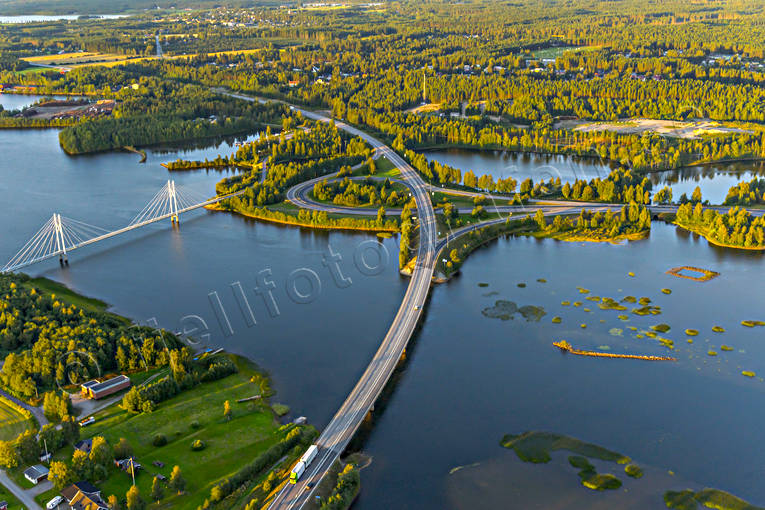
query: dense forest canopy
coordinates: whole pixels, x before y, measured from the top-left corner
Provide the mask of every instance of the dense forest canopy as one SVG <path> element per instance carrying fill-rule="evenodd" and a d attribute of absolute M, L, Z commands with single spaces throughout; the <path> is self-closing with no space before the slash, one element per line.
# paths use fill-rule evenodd
<path fill-rule="evenodd" d="M 0 351 L 6 354 L 0 375 L 0 382 L 5 389 L 22 398 L 31 398 L 62 385 L 80 382 L 115 371 L 130 371 L 165 365 L 169 362 L 169 350 L 179 347 L 179 340 L 171 335 L 148 328 L 134 326 L 109 313 L 85 310 L 55 295 L 42 292 L 25 276 L 5 274 L 0 276 Z"/>

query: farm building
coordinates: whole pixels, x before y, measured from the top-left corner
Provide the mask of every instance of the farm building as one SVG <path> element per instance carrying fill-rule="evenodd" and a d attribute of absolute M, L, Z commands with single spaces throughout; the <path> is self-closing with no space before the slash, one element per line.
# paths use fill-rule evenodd
<path fill-rule="evenodd" d="M 99 399 L 107 396 L 126 388 L 130 387 L 131 383 L 130 379 L 124 375 L 120 375 L 102 382 L 95 380 L 89 381 L 81 385 L 81 392 L 84 398 Z"/>
<path fill-rule="evenodd" d="M 25 470 L 24 473 L 25 478 L 34 484 L 37 484 L 43 480 L 47 479 L 49 470 L 44 466 L 39 464 L 30 467 Z"/>

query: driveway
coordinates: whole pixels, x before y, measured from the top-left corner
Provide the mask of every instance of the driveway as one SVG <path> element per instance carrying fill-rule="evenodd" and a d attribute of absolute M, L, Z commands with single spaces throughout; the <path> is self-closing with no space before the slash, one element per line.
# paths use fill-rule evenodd
<path fill-rule="evenodd" d="M 35 501 L 33 492 L 36 489 L 32 489 L 29 491 L 25 490 L 20 487 L 7 476 L 5 470 L 0 470 L 0 483 L 6 487 L 28 510 L 43 510 Z"/>

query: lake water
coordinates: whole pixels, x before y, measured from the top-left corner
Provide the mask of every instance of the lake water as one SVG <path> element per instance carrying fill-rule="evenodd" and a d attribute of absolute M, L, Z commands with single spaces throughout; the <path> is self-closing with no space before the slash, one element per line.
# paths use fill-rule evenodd
<path fill-rule="evenodd" d="M 59 21 L 65 21 L 78 20 L 81 15 L 76 14 L 72 15 L 22 15 L 0 16 L 0 24 L 34 23 L 40 22 Z M 129 15 L 110 15 L 98 15 L 92 16 L 86 19 L 116 19 L 126 17 Z"/>
<path fill-rule="evenodd" d="M 173 331 L 198 327 L 197 337 L 205 333 L 195 320 L 181 318 L 198 314 L 209 328 L 209 344 L 246 355 L 272 373 L 278 400 L 290 404 L 295 416 L 304 415 L 321 428 L 336 411 L 370 359 L 393 318 L 408 281 L 398 275 L 396 239 L 384 240 L 391 259 L 380 275 L 362 274 L 353 258 L 361 242 L 377 239 L 373 235 L 315 232 L 256 222 L 228 214 L 197 210 L 182 216 L 180 228 L 174 231 L 167 220 L 70 254 L 70 266 L 62 270 L 55 259 L 25 269 L 30 275 L 43 275 L 113 304 L 113 310 L 143 323 L 155 317 L 159 325 Z M 169 172 L 158 164 L 179 158 L 204 159 L 234 152 L 230 144 L 183 151 L 166 148 L 157 152 L 149 151 L 147 162 L 140 165 L 138 154 L 111 153 L 74 157 L 66 156 L 58 146 L 56 130 L 0 130 L 0 151 L 7 156 L 0 168 L 0 199 L 4 214 L 0 222 L 0 263 L 5 264 L 54 212 L 107 229 L 125 226 L 170 178 L 174 179 L 179 188 L 210 197 L 222 176 L 219 171 Z M 300 304 L 289 298 L 286 287 L 291 271 L 315 271 L 321 282 L 321 292 L 312 303 Z M 262 297 L 254 292 L 259 271 L 270 270 L 279 315 L 272 317 Z M 341 289 L 322 260 L 330 248 L 341 256 L 340 268 L 353 284 Z M 230 285 L 240 283 L 258 324 L 248 326 Z M 216 292 L 233 330 L 222 329 L 209 295 Z M 302 293 L 308 292 L 307 281 L 303 276 L 296 282 Z M 375 265 L 374 253 L 366 253 L 369 265 Z"/>
<path fill-rule="evenodd" d="M 605 178 L 611 170 L 611 165 L 594 158 L 578 158 L 556 155 L 552 156 L 502 151 L 480 151 L 460 149 L 421 151 L 426 157 L 462 170 L 463 174 L 468 170 L 472 170 L 478 176 L 489 174 L 495 177 L 511 177 L 519 182 L 530 177 L 536 182 L 553 178 L 560 178 L 563 183 L 578 180 L 590 180 L 594 178 Z M 744 180 L 748 181 L 755 177 L 765 175 L 765 162 L 760 162 L 707 165 L 647 174 L 656 191 L 666 185 L 672 187 L 675 201 L 685 192 L 689 198 L 697 185 L 701 188 L 703 197 L 714 204 L 722 203 L 730 187 Z"/>
<path fill-rule="evenodd" d="M 689 198 L 697 186 L 701 189 L 703 198 L 713 204 L 720 204 L 724 201 L 729 189 L 733 186 L 743 181 L 750 181 L 756 177 L 762 178 L 765 174 L 765 162 L 760 161 L 756 162 L 734 163 L 708 165 L 684 168 L 679 170 L 653 173 L 648 176 L 654 184 L 654 191 L 666 185 L 671 187 L 673 191 L 673 197 L 676 201 L 685 192 Z"/>
<path fill-rule="evenodd" d="M 374 460 L 362 473 L 362 493 L 354 508 L 456 508 L 663 508 L 662 491 L 710 486 L 728 490 L 757 504 L 765 504 L 760 448 L 765 361 L 762 329 L 741 327 L 740 320 L 765 320 L 758 292 L 765 280 L 762 254 L 721 249 L 670 226 L 654 222 L 650 239 L 622 245 L 569 243 L 523 238 L 502 239 L 470 255 L 458 277 L 433 289 L 419 334 L 407 352 L 407 360 L 363 447 Z M 29 274 L 46 276 L 113 304 L 113 310 L 144 323 L 155 317 L 159 325 L 174 331 L 201 323 L 188 317 L 198 315 L 207 326 L 207 343 L 249 356 L 272 374 L 279 400 L 321 428 L 329 420 L 361 374 L 391 322 L 408 283 L 396 270 L 397 240 L 383 240 L 391 259 L 378 275 L 362 272 L 353 257 L 374 236 L 337 232 L 316 232 L 251 221 L 237 216 L 200 210 L 183 216 L 178 230 L 163 222 L 70 254 L 71 266 L 62 270 L 54 260 L 28 268 Z M 0 149 L 6 157 L 0 169 L 0 199 L 5 213 L 0 221 L 0 262 L 8 260 L 54 212 L 108 229 L 125 225 L 170 177 L 182 188 L 211 196 L 220 172 L 168 172 L 158 164 L 179 158 L 210 159 L 234 150 L 230 143 L 187 150 L 168 148 L 149 152 L 145 165 L 131 152 L 68 157 L 58 147 L 56 130 L 0 130 Z M 569 435 L 627 455 L 646 470 L 646 477 L 632 481 L 614 464 L 597 463 L 598 470 L 618 475 L 628 489 L 598 494 L 583 488 L 562 452 L 546 465 L 520 463 L 514 452 L 498 446 L 503 434 L 539 430 Z M 619 353 L 675 355 L 676 364 L 562 355 L 551 342 L 566 338 L 577 348 Z M 627 312 L 603 311 L 587 295 L 607 297 L 646 296 L 663 309 L 661 315 L 639 316 Z M 538 323 L 518 316 L 505 321 L 481 314 L 501 299 L 545 309 Z M 307 275 L 312 270 L 322 285 L 313 302 L 299 303 L 289 297 L 290 274 Z M 666 270 L 683 264 L 720 271 L 719 277 L 704 284 L 667 275 Z M 629 326 L 644 330 L 661 322 L 673 328 L 662 336 L 676 341 L 672 352 L 650 338 L 637 339 Z M 256 287 L 263 270 L 269 270 L 278 313 L 272 314 Z M 337 282 L 323 262 L 331 246 L 349 283 Z M 257 322 L 249 325 L 235 296 L 239 282 Z M 686 343 L 685 328 L 701 330 L 692 344 Z M 303 294 L 309 293 L 305 277 L 296 283 Z M 581 307 L 562 306 L 563 300 L 584 302 Z M 755 379 L 742 377 L 741 370 L 756 371 Z M 714 325 L 724 326 L 726 333 L 713 333 Z M 591 295 L 578 292 L 577 285 L 591 290 Z"/>
<path fill-rule="evenodd" d="M 54 95 L 48 96 L 0 93 L 0 105 L 6 110 L 16 110 L 21 109 L 34 103 L 44 97 L 49 97 L 55 99 L 59 99 L 63 100 L 68 99 L 79 99 L 79 97 Z"/>
<path fill-rule="evenodd" d="M 524 238 L 502 239 L 470 255 L 458 277 L 434 289 L 422 328 L 397 386 L 366 442 L 365 450 L 374 460 L 364 472 L 360 509 L 585 508 L 663 508 L 663 491 L 707 487 L 726 489 L 759 505 L 765 504 L 765 487 L 760 481 L 765 464 L 761 454 L 761 424 L 765 417 L 765 381 L 741 376 L 742 369 L 765 374 L 765 349 L 761 329 L 740 326 L 741 319 L 765 319 L 759 290 L 765 282 L 765 260 L 761 254 L 719 249 L 676 228 L 655 222 L 649 239 L 624 245 L 570 243 Z M 596 493 L 581 486 L 575 469 L 568 465 L 566 452 L 557 453 L 550 464 L 523 464 L 513 451 L 498 446 L 503 435 L 535 430 L 574 436 L 628 456 L 647 471 L 639 481 L 625 477 L 622 466 L 601 462 L 598 471 L 616 474 L 628 489 Z M 663 309 L 661 315 L 640 316 L 621 311 L 603 311 L 586 296 L 607 297 L 646 296 Z M 580 357 L 562 354 L 551 342 L 565 339 L 581 350 L 677 356 L 678 363 Z M 542 307 L 546 313 L 538 322 L 528 322 L 519 314 L 505 321 L 481 314 L 498 300 Z M 717 279 L 702 283 L 667 275 L 666 270 L 685 264 L 720 271 Z M 649 338 L 636 339 L 629 325 L 644 330 L 663 322 L 673 328 L 663 336 L 676 342 L 673 352 Z M 700 330 L 692 345 L 686 342 L 686 327 Z M 561 305 L 563 300 L 584 302 L 581 307 Z M 713 333 L 714 325 L 724 326 L 726 333 Z M 732 346 L 733 352 L 720 351 L 721 344 Z M 560 325 L 550 322 L 555 315 L 562 318 Z M 576 286 L 592 291 L 581 295 Z M 626 323 L 616 316 L 629 314 Z M 709 357 L 710 348 L 720 353 Z"/>
<path fill-rule="evenodd" d="M 591 158 L 577 158 L 560 155 L 547 155 L 501 151 L 475 151 L 460 149 L 447 149 L 443 150 L 421 151 L 426 157 L 462 170 L 463 174 L 471 169 L 477 177 L 487 174 L 492 175 L 495 179 L 511 177 L 519 182 L 530 177 L 536 181 L 560 178 L 562 182 L 572 182 L 576 180 L 589 180 L 597 177 L 604 178 L 610 173 L 611 169 L 607 163 Z"/>

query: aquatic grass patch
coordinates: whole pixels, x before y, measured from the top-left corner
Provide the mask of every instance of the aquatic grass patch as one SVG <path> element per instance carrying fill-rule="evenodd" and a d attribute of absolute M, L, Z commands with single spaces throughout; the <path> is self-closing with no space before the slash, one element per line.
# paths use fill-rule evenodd
<path fill-rule="evenodd" d="M 740 324 L 746 327 L 753 328 L 759 326 L 765 326 L 765 321 L 746 320 L 742 320 Z"/>
<path fill-rule="evenodd" d="M 517 435 L 506 434 L 499 443 L 502 447 L 514 450 L 519 459 L 524 462 L 537 463 L 547 463 L 552 459 L 551 452 L 558 451 L 567 451 L 574 454 L 568 457 L 568 463 L 573 467 L 579 470 L 578 475 L 583 486 L 595 491 L 612 490 L 620 488 L 622 483 L 617 477 L 611 474 L 599 474 L 589 459 L 594 459 L 621 464 L 626 464 L 630 462 L 629 458 L 611 450 L 567 436 L 548 432 L 532 431 Z"/>
<path fill-rule="evenodd" d="M 699 334 L 699 330 L 689 328 L 685 330 L 685 334 L 689 336 L 696 336 Z"/>
<path fill-rule="evenodd" d="M 633 464 L 626 465 L 624 470 L 627 475 L 632 478 L 637 479 L 641 478 L 644 474 L 642 469 L 638 465 Z"/>
<path fill-rule="evenodd" d="M 568 306 L 572 303 L 569 301 L 565 300 L 561 302 L 561 305 L 564 306 Z"/>
<path fill-rule="evenodd" d="M 489 318 L 497 318 L 503 320 L 510 320 L 517 311 L 518 308 L 515 302 L 504 300 L 497 300 L 493 307 L 488 307 L 482 310 L 483 315 Z"/>
<path fill-rule="evenodd" d="M 663 288 L 662 290 L 661 288 L 662 293 L 667 294 L 665 295 L 670 295 L 672 293 L 671 289 L 667 288 Z"/>
<path fill-rule="evenodd" d="M 562 321 L 561 317 L 557 316 L 555 317 L 553 317 L 551 322 L 557 324 L 561 323 Z"/>
<path fill-rule="evenodd" d="M 573 455 L 568 457 L 569 464 L 573 467 L 582 470 L 594 471 L 594 467 L 589 461 L 586 457 L 578 455 Z"/>
<path fill-rule="evenodd" d="M 658 324 L 650 327 L 653 330 L 661 333 L 665 333 L 669 331 L 670 331 L 671 327 L 667 324 L 663 323 L 662 324 Z"/>
<path fill-rule="evenodd" d="M 551 452 L 558 451 L 567 451 L 580 456 L 621 464 L 626 464 L 630 462 L 630 458 L 600 446 L 582 441 L 572 437 L 554 433 L 541 431 L 528 431 L 518 435 L 506 434 L 499 442 L 502 447 L 514 450 L 517 456 L 524 462 L 539 463 L 548 463 L 551 459 Z"/>
<path fill-rule="evenodd" d="M 606 297 L 601 300 L 601 302 L 598 307 L 602 310 L 611 310 L 624 311 L 628 309 L 626 307 L 615 300 L 611 298 Z"/>
<path fill-rule="evenodd" d="M 679 510 L 694 510 L 698 508 L 698 503 L 694 497 L 694 492 L 689 489 L 682 491 L 669 491 L 664 494 L 664 500 L 667 507 L 668 508 Z"/>
<path fill-rule="evenodd" d="M 720 333 L 724 333 L 725 331 L 725 329 L 723 327 L 719 326 L 714 326 L 712 329 L 713 332 Z"/>
<path fill-rule="evenodd" d="M 713 350 L 710 350 L 706 353 L 710 356 L 717 356 L 718 354 L 717 352 Z"/>
<path fill-rule="evenodd" d="M 664 495 L 664 500 L 667 507 L 679 510 L 694 510 L 698 509 L 700 505 L 707 508 L 711 508 L 719 510 L 763 510 L 763 508 L 755 506 L 734 495 L 722 490 L 710 488 L 705 488 L 696 492 L 690 489 L 679 491 L 667 491 Z"/>
<path fill-rule="evenodd" d="M 640 316 L 657 315 L 661 314 L 661 308 L 659 307 L 647 305 L 642 307 L 633 309 L 632 313 Z"/>
<path fill-rule="evenodd" d="M 476 285 L 478 285 L 478 287 L 488 287 L 489 285 L 489 284 L 484 282 L 480 282 Z"/>
<path fill-rule="evenodd" d="M 670 339 L 660 337 L 658 339 L 663 346 L 668 348 L 670 349 L 674 349 L 674 341 Z"/>
<path fill-rule="evenodd" d="M 746 376 L 747 377 L 752 378 L 756 376 L 756 373 L 753 371 L 744 370 L 743 372 L 742 370 L 742 375 Z"/>
<path fill-rule="evenodd" d="M 720 346 L 720 350 L 723 351 L 729 352 L 734 350 L 732 347 L 724 344 Z"/>
<path fill-rule="evenodd" d="M 703 282 L 708 281 L 720 275 L 720 273 L 713 271 L 701 268 L 690 266 L 681 266 L 673 268 L 665 272 L 676 277 L 688 279 L 699 282 Z"/>
<path fill-rule="evenodd" d="M 522 282 L 517 284 L 517 287 L 521 288 L 525 288 L 527 286 L 526 283 L 525 283 Z"/>
<path fill-rule="evenodd" d="M 592 490 L 600 491 L 609 490 L 614 490 L 618 489 L 622 486 L 622 482 L 618 478 L 611 474 L 605 473 L 606 474 L 594 473 L 594 474 L 582 476 L 581 482 L 583 486 Z"/>
<path fill-rule="evenodd" d="M 514 319 L 515 314 L 519 314 L 528 322 L 538 322 L 546 313 L 545 309 L 539 306 L 529 305 L 518 307 L 515 302 L 504 300 L 497 300 L 493 307 L 488 307 L 482 310 L 482 314 L 487 317 L 500 319 L 504 321 Z"/>
<path fill-rule="evenodd" d="M 622 300 L 622 302 L 630 303 L 632 304 L 637 303 L 637 298 L 633 296 L 625 296 Z"/>
<path fill-rule="evenodd" d="M 542 317 L 546 315 L 546 312 L 543 307 L 531 305 L 526 305 L 519 308 L 518 311 L 524 319 L 528 322 L 539 322 Z"/>

